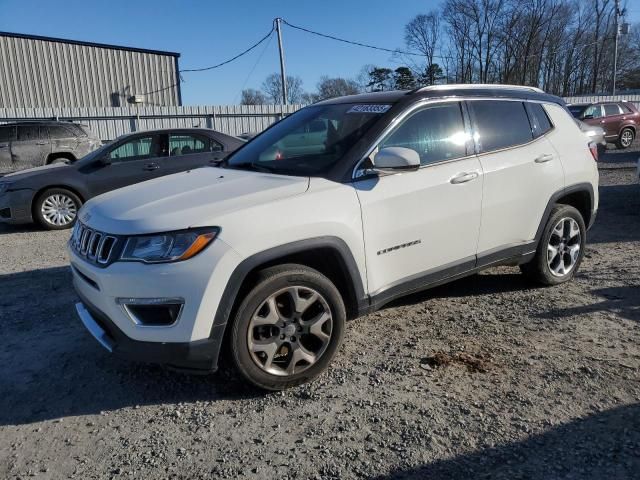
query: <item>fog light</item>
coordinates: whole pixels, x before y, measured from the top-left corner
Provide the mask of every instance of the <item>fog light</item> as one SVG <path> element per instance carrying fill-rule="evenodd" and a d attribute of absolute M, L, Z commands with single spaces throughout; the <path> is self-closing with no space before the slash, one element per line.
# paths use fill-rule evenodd
<path fill-rule="evenodd" d="M 123 309 L 132 322 L 140 326 L 169 326 L 173 325 L 179 320 L 184 304 L 184 299 L 180 298 L 118 298 L 116 301 Z"/>

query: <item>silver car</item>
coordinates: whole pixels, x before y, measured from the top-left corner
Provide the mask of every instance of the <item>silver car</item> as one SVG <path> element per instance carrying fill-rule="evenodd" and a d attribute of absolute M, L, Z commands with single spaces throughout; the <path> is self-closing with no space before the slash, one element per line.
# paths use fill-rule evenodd
<path fill-rule="evenodd" d="M 607 143 L 605 137 L 605 132 L 602 127 L 590 125 L 586 123 L 576 119 L 576 122 L 585 135 L 591 139 L 597 146 L 598 154 L 599 159 L 605 152 Z"/>
<path fill-rule="evenodd" d="M 68 122 L 46 121 L 38 121 L 36 122 L 24 122 L 0 125 L 0 173 L 8 173 L 20 170 L 56 163 L 71 163 L 83 157 L 100 146 L 102 142 L 89 130 L 88 126 Z"/>

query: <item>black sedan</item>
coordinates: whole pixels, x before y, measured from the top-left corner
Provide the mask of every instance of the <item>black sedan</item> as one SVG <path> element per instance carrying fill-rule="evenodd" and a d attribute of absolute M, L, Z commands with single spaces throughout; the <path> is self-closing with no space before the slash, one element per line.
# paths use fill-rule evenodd
<path fill-rule="evenodd" d="M 74 224 L 78 210 L 85 201 L 100 194 L 129 185 L 166 175 L 217 163 L 244 143 L 241 139 L 206 129 L 169 129 L 142 132 L 125 135 L 93 152 L 71 165 L 56 164 L 13 173 L 0 178 L 0 222 L 17 224 L 35 221 L 47 229 L 56 230 L 69 228 Z"/>

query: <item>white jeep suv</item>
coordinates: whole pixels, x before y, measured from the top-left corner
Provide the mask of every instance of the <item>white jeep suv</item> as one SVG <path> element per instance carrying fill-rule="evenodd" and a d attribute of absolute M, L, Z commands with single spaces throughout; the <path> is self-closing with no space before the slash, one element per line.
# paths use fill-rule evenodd
<path fill-rule="evenodd" d="M 86 328 L 109 352 L 195 371 L 216 371 L 220 349 L 247 380 L 264 389 L 281 389 L 308 381 L 326 369 L 343 341 L 346 320 L 371 312 L 400 296 L 465 276 L 494 265 L 520 265 L 523 273 L 541 284 L 554 285 L 571 280 L 583 259 L 587 228 L 593 223 L 598 205 L 598 172 L 589 144 L 560 99 L 528 87 L 458 85 L 343 97 L 308 106 L 270 127 L 221 163 L 127 187 L 92 199 L 81 209 L 69 246 L 74 285 L 81 299 L 76 308 Z"/>

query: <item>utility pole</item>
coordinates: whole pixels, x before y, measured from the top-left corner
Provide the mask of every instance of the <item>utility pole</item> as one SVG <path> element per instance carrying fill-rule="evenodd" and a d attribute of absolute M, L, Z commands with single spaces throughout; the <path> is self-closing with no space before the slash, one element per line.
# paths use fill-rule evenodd
<path fill-rule="evenodd" d="M 287 87 L 285 67 L 284 53 L 282 40 L 281 29 L 281 18 L 277 17 L 275 20 L 277 34 L 278 38 L 278 42 L 280 61 L 282 92 L 283 104 L 287 106 Z"/>
<path fill-rule="evenodd" d="M 620 0 L 615 0 L 615 29 L 614 52 L 613 77 L 612 93 L 615 97 L 616 91 L 616 87 L 617 65 L 618 50 L 619 32 L 619 18 L 621 14 L 620 7 Z"/>

